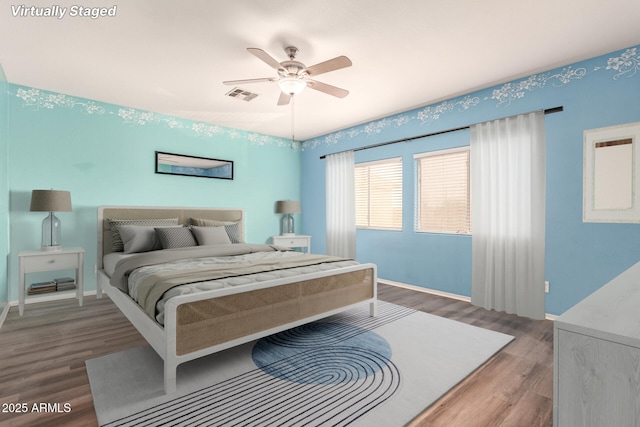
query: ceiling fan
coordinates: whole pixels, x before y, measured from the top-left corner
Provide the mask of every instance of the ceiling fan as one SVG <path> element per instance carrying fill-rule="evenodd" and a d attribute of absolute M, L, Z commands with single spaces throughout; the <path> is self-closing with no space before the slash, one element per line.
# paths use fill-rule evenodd
<path fill-rule="evenodd" d="M 328 72 L 351 66 L 352 64 L 351 60 L 345 56 L 341 56 L 307 67 L 302 63 L 295 60 L 296 55 L 298 51 L 297 47 L 289 46 L 284 49 L 290 60 L 279 62 L 267 53 L 259 48 L 247 48 L 248 51 L 277 71 L 278 77 L 271 77 L 251 79 L 223 81 L 227 85 L 233 85 L 264 82 L 277 82 L 281 90 L 277 105 L 288 105 L 292 97 L 299 93 L 306 87 L 320 91 L 339 98 L 343 98 L 348 95 L 348 91 L 344 89 L 314 80 L 310 78 Z"/>

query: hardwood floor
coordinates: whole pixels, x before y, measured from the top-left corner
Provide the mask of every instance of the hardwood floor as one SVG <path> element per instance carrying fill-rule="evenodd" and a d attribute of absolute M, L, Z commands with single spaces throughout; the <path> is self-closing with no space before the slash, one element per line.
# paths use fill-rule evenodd
<path fill-rule="evenodd" d="M 84 307 L 78 307 L 77 302 L 71 299 L 27 305 L 23 316 L 19 317 L 17 307 L 12 307 L 0 333 L 0 426 L 97 426 L 84 360 L 146 344 L 144 340 L 108 298 L 86 297 Z M 513 426 L 518 427 L 552 426 L 552 358 L 553 330 L 551 321 L 537 321 L 485 310 L 460 301 L 388 285 L 379 284 L 379 299 L 515 336 L 515 340 L 414 420 L 410 427 L 436 426 L 457 427 Z M 16 404 L 27 404 L 24 409 Z"/>
<path fill-rule="evenodd" d="M 552 426 L 553 404 L 553 323 L 549 321 L 538 321 L 479 308 L 465 302 L 390 286 L 379 285 L 379 299 L 488 329 L 512 335 L 516 338 L 492 358 L 409 424 L 410 427 L 440 426 L 445 427 L 523 427 Z"/>

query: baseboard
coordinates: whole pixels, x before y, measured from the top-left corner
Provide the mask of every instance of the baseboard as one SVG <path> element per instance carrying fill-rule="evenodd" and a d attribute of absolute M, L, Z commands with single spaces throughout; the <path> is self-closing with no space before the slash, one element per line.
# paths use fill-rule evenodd
<path fill-rule="evenodd" d="M 378 282 L 381 283 L 425 293 L 431 294 L 467 302 L 471 302 L 470 297 L 452 293 L 422 287 L 403 283 L 389 280 L 381 278 L 378 278 Z M 559 316 L 546 313 L 545 315 L 545 319 L 550 320 L 556 320 Z"/>
<path fill-rule="evenodd" d="M 446 292 L 423 287 L 407 284 L 400 282 L 393 281 L 381 278 L 378 278 L 378 282 L 381 283 L 413 290 L 417 291 L 450 298 L 467 302 L 470 302 L 470 297 L 465 296 Z"/>

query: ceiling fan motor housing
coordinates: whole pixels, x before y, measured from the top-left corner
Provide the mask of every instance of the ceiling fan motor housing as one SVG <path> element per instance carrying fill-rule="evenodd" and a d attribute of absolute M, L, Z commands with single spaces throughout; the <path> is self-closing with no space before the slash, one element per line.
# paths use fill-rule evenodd
<path fill-rule="evenodd" d="M 284 70 L 284 73 L 280 71 L 280 75 L 284 77 L 285 76 L 308 75 L 304 71 L 306 67 L 305 67 L 303 63 L 296 61 L 282 61 L 281 64 Z"/>

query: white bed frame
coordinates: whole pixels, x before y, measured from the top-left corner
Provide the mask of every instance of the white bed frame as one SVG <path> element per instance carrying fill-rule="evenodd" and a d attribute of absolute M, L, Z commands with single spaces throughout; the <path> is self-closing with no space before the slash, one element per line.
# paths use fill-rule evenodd
<path fill-rule="evenodd" d="M 125 215 L 132 210 L 139 210 L 144 213 L 136 218 L 143 218 L 148 214 L 159 211 L 163 213 L 174 211 L 193 216 L 195 212 L 218 215 L 223 219 L 228 219 L 230 211 L 233 215 L 240 213 L 240 234 L 244 237 L 244 212 L 240 209 L 169 208 L 161 207 L 101 206 L 98 210 L 97 297 L 100 298 L 103 290 L 143 336 L 164 361 L 164 384 L 165 394 L 176 392 L 177 368 L 179 364 L 211 354 L 332 315 L 366 303 L 370 304 L 370 316 L 376 316 L 377 286 L 377 270 L 375 264 L 364 264 L 328 271 L 318 272 L 292 278 L 285 278 L 236 287 L 219 289 L 174 297 L 168 300 L 165 306 L 165 323 L 164 327 L 156 322 L 136 303 L 125 293 L 111 285 L 109 278 L 103 269 L 103 253 L 104 219 L 113 217 L 114 210 L 122 210 Z M 309 280 L 367 269 L 373 269 L 373 294 L 372 298 L 299 320 L 186 354 L 178 355 L 176 351 L 177 308 L 182 304 L 240 293 L 254 290 L 280 286 L 305 280 Z M 105 211 L 108 211 L 110 216 L 104 217 Z M 162 216 L 149 216 L 153 218 L 162 218 Z M 129 219 L 121 215 L 119 219 Z"/>

